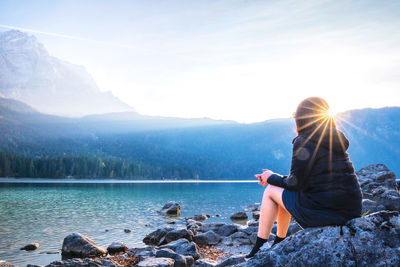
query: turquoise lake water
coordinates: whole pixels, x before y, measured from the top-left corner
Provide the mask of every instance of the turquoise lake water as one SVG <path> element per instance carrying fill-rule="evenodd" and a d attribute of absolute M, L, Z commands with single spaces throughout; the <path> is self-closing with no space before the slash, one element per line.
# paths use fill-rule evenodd
<path fill-rule="evenodd" d="M 214 222 L 218 221 L 229 222 L 231 213 L 244 210 L 248 205 L 261 201 L 264 188 L 254 182 L 223 181 L 218 183 L 198 182 L 173 183 L 161 182 L 135 182 L 85 181 L 81 182 L 62 180 L 56 183 L 48 183 L 50 180 L 43 180 L 39 183 L 33 183 L 28 179 L 22 183 L 8 182 L 4 179 L 0 179 L 0 260 L 6 260 L 20 266 L 26 266 L 27 263 L 44 265 L 61 258 L 61 254 L 42 254 L 46 252 L 60 252 L 61 247 L 64 237 L 73 232 L 79 232 L 89 237 L 98 244 L 106 247 L 114 241 L 123 241 L 130 247 L 137 247 L 144 246 L 142 239 L 148 233 L 158 228 L 169 225 L 168 221 L 175 220 L 177 227 L 184 224 L 183 217 L 189 217 L 203 212 L 212 216 L 207 222 Z M 157 212 L 167 201 L 178 201 L 182 208 L 180 217 L 176 219 L 170 219 L 160 216 Z M 37 242 L 41 245 L 37 250 L 29 252 L 18 249 L 30 242 Z M 132 233 L 125 233 L 123 229 L 130 229 Z M 214 217 L 218 213 L 222 217 Z"/>

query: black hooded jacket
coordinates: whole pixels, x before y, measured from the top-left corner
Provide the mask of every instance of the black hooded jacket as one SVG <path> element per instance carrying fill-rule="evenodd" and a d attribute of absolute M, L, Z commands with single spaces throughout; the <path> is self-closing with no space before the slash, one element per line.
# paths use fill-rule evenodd
<path fill-rule="evenodd" d="M 293 141 L 293 150 L 290 174 L 287 176 L 282 176 L 278 174 L 273 174 L 268 178 L 267 182 L 272 185 L 278 186 L 292 191 L 296 191 L 296 207 L 304 216 L 309 217 L 308 221 L 315 217 L 315 225 L 309 226 L 331 225 L 340 225 L 353 218 L 361 216 L 362 202 L 362 197 L 360 185 L 357 177 L 354 172 L 354 167 L 348 156 L 347 150 L 349 146 L 349 141 L 339 129 L 327 127 L 325 131 L 322 127 L 313 134 L 312 131 L 299 134 Z M 323 216 L 323 221 L 319 221 L 318 216 Z"/>

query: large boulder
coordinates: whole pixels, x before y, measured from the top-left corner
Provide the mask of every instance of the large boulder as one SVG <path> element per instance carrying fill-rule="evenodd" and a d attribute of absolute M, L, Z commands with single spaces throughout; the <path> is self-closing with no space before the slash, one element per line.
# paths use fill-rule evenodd
<path fill-rule="evenodd" d="M 188 240 L 188 241 L 192 241 L 193 239 L 193 233 L 190 231 L 184 228 L 180 229 L 177 229 L 170 231 L 165 235 L 165 239 L 166 243 L 177 240 L 181 238 L 184 238 Z"/>
<path fill-rule="evenodd" d="M 167 248 L 164 248 L 157 251 L 155 257 L 157 257 L 170 258 L 174 260 L 174 267 L 185 267 L 190 265 L 187 263 L 186 256 L 179 254 L 175 252 L 171 249 Z"/>
<path fill-rule="evenodd" d="M 211 230 L 210 230 L 205 233 L 198 234 L 194 236 L 194 242 L 199 245 L 214 245 L 218 244 L 221 240 L 222 239 L 221 236 L 220 236 L 213 231 Z"/>
<path fill-rule="evenodd" d="M 272 248 L 261 249 L 255 256 L 246 262 L 238 265 L 242 267 L 273 266 L 400 266 L 400 216 L 398 211 L 380 211 L 363 217 L 350 220 L 342 227 L 334 226 L 307 228 L 294 234 Z"/>
<path fill-rule="evenodd" d="M 66 260 L 58 261 L 51 262 L 50 264 L 46 265 L 46 267 L 102 267 L 100 266 L 107 267 L 123 267 L 120 265 L 110 260 L 102 259 L 96 258 L 98 259 L 79 259 L 73 258 L 75 259 L 70 259 Z"/>
<path fill-rule="evenodd" d="M 98 245 L 93 241 L 87 237 L 79 233 L 73 233 L 65 237 L 62 246 L 62 259 L 75 258 L 85 258 L 92 257 L 105 256 L 107 253 L 107 249 Z"/>
<path fill-rule="evenodd" d="M 186 239 L 182 238 L 175 241 L 173 241 L 167 244 L 160 247 L 161 249 L 166 248 L 168 248 L 179 254 L 187 256 L 191 256 L 196 260 L 200 258 L 199 248 L 196 243 L 192 242 L 190 242 Z"/>
<path fill-rule="evenodd" d="M 144 237 L 143 242 L 147 245 L 156 245 L 158 246 L 166 243 L 165 236 L 166 238 L 167 233 L 174 230 L 174 228 L 168 227 L 163 227 L 165 228 L 160 228 L 150 233 Z"/>
<path fill-rule="evenodd" d="M 227 224 L 222 226 L 217 230 L 217 234 L 219 234 L 221 236 L 228 236 L 238 231 L 238 227 L 235 225 L 231 224 Z"/>
<path fill-rule="evenodd" d="M 179 203 L 173 201 L 169 201 L 171 202 L 166 203 L 159 212 L 161 214 L 167 216 L 180 216 L 181 207 L 180 207 Z"/>
<path fill-rule="evenodd" d="M 388 169 L 385 165 L 381 164 L 373 164 L 361 169 L 356 173 L 359 179 L 363 194 L 363 213 L 370 213 L 384 209 L 387 210 L 400 211 L 400 196 L 397 190 L 397 186 L 395 174 Z"/>
<path fill-rule="evenodd" d="M 153 257 L 155 256 L 157 251 L 154 247 L 150 246 L 146 246 L 148 247 L 138 248 L 134 248 L 130 249 L 127 253 L 129 256 L 133 256 L 138 258 L 141 261 L 149 257 Z"/>

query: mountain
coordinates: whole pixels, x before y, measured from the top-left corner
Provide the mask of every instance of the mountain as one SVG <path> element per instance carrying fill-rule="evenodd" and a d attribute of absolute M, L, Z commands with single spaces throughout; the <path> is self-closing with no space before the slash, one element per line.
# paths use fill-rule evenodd
<path fill-rule="evenodd" d="M 134 111 L 134 109 L 117 98 L 109 92 L 101 92 L 92 77 L 83 67 L 66 62 L 49 55 L 44 46 L 34 36 L 15 30 L 11 30 L 4 32 L 0 32 L 0 93 L 5 97 L 19 100 L 28 104 L 37 110 L 44 113 L 68 116 L 79 116 L 102 113 Z"/>
<path fill-rule="evenodd" d="M 178 166 L 186 169 L 202 178 L 227 178 L 236 179 L 251 178 L 264 167 L 285 175 L 289 171 L 292 148 L 292 140 L 295 136 L 295 125 L 293 119 L 276 119 L 259 123 L 245 124 L 224 121 L 220 122 L 207 119 L 183 119 L 179 122 L 178 118 L 149 117 L 134 113 L 105 114 L 80 118 L 67 118 L 42 114 L 37 112 L 23 113 L 28 108 L 23 103 L 19 103 L 20 111 L 2 103 L 9 101 L 0 97 L 0 150 L 9 153 L 15 153 L 28 157 L 58 157 L 63 156 L 74 157 L 79 156 L 121 159 L 131 162 L 147 164 L 151 166 Z M 345 132 L 350 141 L 349 155 L 356 169 L 372 163 L 383 163 L 395 172 L 400 173 L 400 126 L 398 122 L 400 115 L 400 107 L 387 107 L 389 108 L 351 110 L 337 115 L 338 127 Z M 169 123 L 177 120 L 178 124 Z"/>

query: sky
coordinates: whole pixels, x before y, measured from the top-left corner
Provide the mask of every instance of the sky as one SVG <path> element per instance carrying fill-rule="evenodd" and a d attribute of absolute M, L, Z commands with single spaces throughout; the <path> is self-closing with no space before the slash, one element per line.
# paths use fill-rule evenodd
<path fill-rule="evenodd" d="M 0 0 L 0 30 L 21 29 L 34 34 L 53 56 L 85 67 L 92 74 L 101 91 L 110 91 L 142 114 L 184 117 L 207 117 L 249 123 L 275 118 L 290 117 L 301 100 L 310 96 L 319 96 L 325 98 L 335 112 L 369 107 L 400 106 L 400 1 L 323 1 L 266 1 L 220 1 L 216 0 L 192 1 L 154 1 L 88 0 L 84 1 L 40 0 L 32 1 Z"/>

